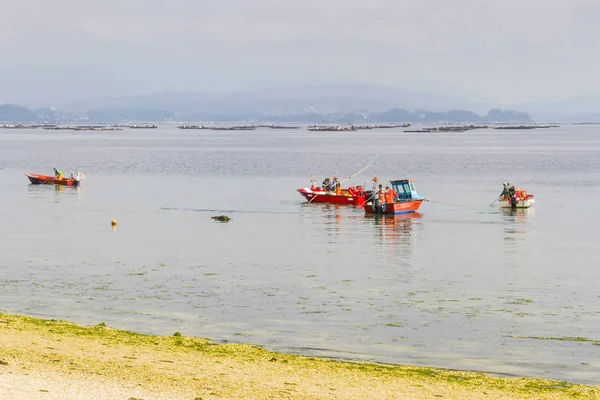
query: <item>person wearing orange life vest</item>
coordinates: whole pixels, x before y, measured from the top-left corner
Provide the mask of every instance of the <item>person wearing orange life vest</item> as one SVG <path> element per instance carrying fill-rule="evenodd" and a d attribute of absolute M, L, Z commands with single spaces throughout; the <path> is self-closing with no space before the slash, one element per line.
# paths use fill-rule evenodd
<path fill-rule="evenodd" d="M 386 191 L 385 189 L 384 196 L 385 202 L 386 204 L 393 203 L 394 201 L 397 196 L 395 192 L 388 187 L 390 186 L 386 186 Z"/>
<path fill-rule="evenodd" d="M 378 188 L 377 195 L 380 201 L 384 204 L 385 204 L 385 193 L 383 189 L 382 184 L 379 184 Z"/>

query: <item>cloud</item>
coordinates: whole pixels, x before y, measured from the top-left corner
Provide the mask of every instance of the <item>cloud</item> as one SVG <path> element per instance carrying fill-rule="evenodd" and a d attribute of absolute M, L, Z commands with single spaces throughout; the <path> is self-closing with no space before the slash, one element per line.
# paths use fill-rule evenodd
<path fill-rule="evenodd" d="M 595 69 L 600 57 L 596 23 L 600 13 L 600 6 L 589 0 L 520 1 L 448 0 L 231 0 L 209 1 L 187 0 L 105 0 L 101 1 L 73 0 L 20 0 L 12 2 L 0 16 L 0 51 L 4 56 L 0 68 L 0 93 L 5 99 L 35 97 L 49 99 L 59 97 L 77 98 L 94 92 L 100 95 L 138 94 L 158 90 L 224 90 L 302 82 L 345 81 L 376 83 L 415 90 L 451 86 L 508 102 L 540 98 L 557 98 L 600 90 Z"/>

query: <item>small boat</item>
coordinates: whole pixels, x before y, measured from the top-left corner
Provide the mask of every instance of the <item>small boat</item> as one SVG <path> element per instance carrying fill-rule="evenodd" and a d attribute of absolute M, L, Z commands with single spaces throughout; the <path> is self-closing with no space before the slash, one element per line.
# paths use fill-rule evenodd
<path fill-rule="evenodd" d="M 513 204 L 511 200 L 512 199 L 501 199 L 499 200 L 500 208 L 525 208 L 523 209 L 529 208 L 533 205 L 535 201 L 533 197 L 535 197 L 532 195 L 528 195 L 528 197 L 524 199 L 518 199 L 514 205 Z"/>
<path fill-rule="evenodd" d="M 505 188 L 503 192 L 498 199 L 500 207 L 505 209 L 512 208 L 526 209 L 531 207 L 535 203 L 534 195 L 526 192 L 525 190 L 516 188 L 514 184 L 511 185 L 505 184 Z"/>
<path fill-rule="evenodd" d="M 403 179 L 390 181 L 391 187 L 395 194 L 395 199 L 391 202 L 384 202 L 380 200 L 375 189 L 376 179 L 374 179 L 374 189 L 371 196 L 367 198 L 364 207 L 366 214 L 402 214 L 413 213 L 417 211 L 422 203 L 425 199 L 417 193 L 413 181 L 408 179 Z"/>
<path fill-rule="evenodd" d="M 59 179 L 53 176 L 48 176 L 36 174 L 25 174 L 28 178 L 31 184 L 50 184 L 66 186 L 79 186 L 84 177 L 83 173 L 78 172 L 73 175 L 70 176 L 72 177 Z"/>
<path fill-rule="evenodd" d="M 341 190 L 338 195 L 337 193 L 332 191 L 328 191 L 314 186 L 298 189 L 297 190 L 303 197 L 307 199 L 309 203 L 325 203 L 343 205 L 363 206 L 367 197 L 370 193 L 363 190 L 362 186 L 353 187 L 353 186 Z"/>

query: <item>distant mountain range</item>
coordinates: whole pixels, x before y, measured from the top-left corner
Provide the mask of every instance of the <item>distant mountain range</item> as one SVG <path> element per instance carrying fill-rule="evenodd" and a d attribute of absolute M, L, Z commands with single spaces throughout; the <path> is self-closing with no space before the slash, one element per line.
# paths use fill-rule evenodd
<path fill-rule="evenodd" d="M 274 87 L 242 92 L 218 94 L 208 93 L 166 93 L 129 97 L 93 99 L 54 105 L 58 109 L 81 112 L 92 110 L 167 110 L 179 115 L 194 114 L 199 112 L 220 115 L 234 115 L 253 114 L 262 112 L 272 114 L 296 114 L 308 112 L 333 113 L 367 110 L 373 112 L 381 112 L 393 108 L 403 108 L 409 110 L 425 109 L 433 111 L 445 111 L 455 109 L 463 109 L 481 113 L 491 108 L 484 104 L 432 93 L 419 93 L 381 86 L 364 84 L 344 85 L 331 85 Z"/>
<path fill-rule="evenodd" d="M 46 104 L 28 108 L 11 105 L 0 106 L 0 122 L 117 122 L 158 121 L 244 121 L 325 123 L 390 122 L 528 122 L 534 120 L 546 122 L 600 122 L 600 96 L 586 96 L 561 102 L 534 102 L 517 105 L 503 111 L 491 100 L 483 99 L 476 101 L 430 93 L 420 93 L 373 85 L 347 85 L 291 86 L 224 94 L 202 93 L 168 93 L 118 98 L 102 98 L 59 104 Z"/>
<path fill-rule="evenodd" d="M 154 122 L 169 121 L 206 122 L 273 122 L 312 123 L 316 124 L 333 123 L 394 123 L 413 122 L 432 123 L 449 122 L 454 123 L 533 122 L 529 114 L 510 110 L 493 109 L 483 116 L 470 111 L 460 110 L 453 110 L 445 112 L 434 112 L 426 110 L 411 112 L 405 109 L 394 108 L 381 112 L 341 112 L 323 113 L 311 111 L 289 114 L 261 112 L 249 114 L 231 115 L 221 115 L 205 113 L 198 113 L 188 114 L 179 117 L 173 112 L 161 110 L 129 110 L 117 109 L 93 110 L 83 113 L 69 113 L 48 109 L 31 110 L 23 107 L 10 104 L 0 105 L 0 123 L 105 123 L 150 121 Z"/>

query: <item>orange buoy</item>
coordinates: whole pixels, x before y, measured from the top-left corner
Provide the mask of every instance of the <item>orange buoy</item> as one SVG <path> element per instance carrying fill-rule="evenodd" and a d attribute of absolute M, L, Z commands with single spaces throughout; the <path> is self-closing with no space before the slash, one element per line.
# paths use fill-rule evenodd
<path fill-rule="evenodd" d="M 117 225 L 117 221 L 113 219 L 111 222 L 111 226 L 114 227 Z"/>

